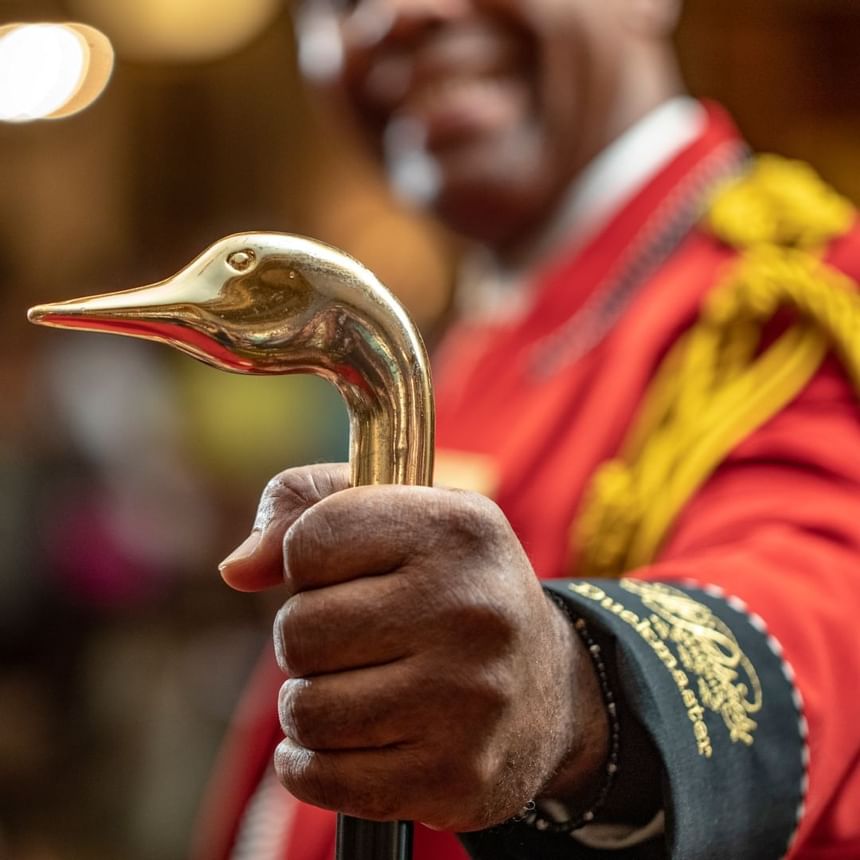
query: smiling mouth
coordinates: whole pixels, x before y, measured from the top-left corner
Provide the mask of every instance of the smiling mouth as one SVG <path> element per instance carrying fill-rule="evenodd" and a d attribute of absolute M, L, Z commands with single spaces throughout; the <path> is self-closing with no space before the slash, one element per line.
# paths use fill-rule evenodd
<path fill-rule="evenodd" d="M 403 101 L 397 114 L 412 119 L 424 129 L 426 147 L 431 151 L 437 151 L 469 139 L 488 136 L 501 132 L 518 121 L 526 107 L 527 94 L 523 85 L 511 75 L 489 76 L 457 76 L 447 77 L 420 87 Z"/>

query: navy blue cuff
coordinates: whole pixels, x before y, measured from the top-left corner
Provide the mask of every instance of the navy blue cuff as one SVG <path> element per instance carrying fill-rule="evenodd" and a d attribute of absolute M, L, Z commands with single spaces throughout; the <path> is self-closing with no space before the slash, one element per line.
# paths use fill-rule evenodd
<path fill-rule="evenodd" d="M 778 644 L 767 633 L 760 617 L 748 612 L 740 601 L 722 594 L 718 589 L 626 579 L 553 581 L 544 584 L 577 617 L 582 617 L 603 641 L 613 640 L 621 704 L 641 723 L 654 742 L 664 764 L 665 781 L 653 790 L 663 794 L 667 830 L 663 838 L 621 851 L 598 851 L 586 848 L 569 835 L 542 833 L 519 823 L 461 837 L 474 857 L 496 860 L 571 860 L 577 858 L 712 860 L 717 856 L 734 860 L 775 860 L 787 854 L 802 812 L 806 786 L 806 731 L 800 700 Z"/>
<path fill-rule="evenodd" d="M 720 856 L 740 860 L 775 860 L 786 855 L 801 815 L 806 781 L 806 733 L 799 700 L 778 644 L 768 635 L 761 619 L 747 611 L 741 602 L 710 588 L 627 579 L 616 581 L 558 581 L 546 585 L 567 604 L 571 612 L 615 638 L 618 675 L 622 699 L 650 735 L 662 758 L 668 782 L 666 798 L 668 857 L 690 860 Z"/>

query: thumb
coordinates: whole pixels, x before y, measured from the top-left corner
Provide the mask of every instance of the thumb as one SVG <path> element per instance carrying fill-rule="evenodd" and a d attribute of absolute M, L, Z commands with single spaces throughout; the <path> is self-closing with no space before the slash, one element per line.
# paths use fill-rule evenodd
<path fill-rule="evenodd" d="M 238 591 L 258 591 L 283 584 L 283 538 L 290 526 L 309 508 L 327 496 L 349 487 L 349 467 L 344 464 L 320 464 L 285 470 L 271 479 L 262 494 L 251 535 L 220 563 L 219 570 L 224 581 Z"/>

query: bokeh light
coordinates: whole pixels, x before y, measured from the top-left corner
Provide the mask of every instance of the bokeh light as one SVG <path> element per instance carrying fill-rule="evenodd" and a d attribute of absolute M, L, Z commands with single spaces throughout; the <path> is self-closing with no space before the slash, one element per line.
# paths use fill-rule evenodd
<path fill-rule="evenodd" d="M 71 30 L 60 25 L 36 24 L 16 27 L 0 38 L 0 117 L 8 121 L 24 121 L 48 116 L 67 102 L 80 86 L 85 67 L 86 47 L 78 35 Z"/>
<path fill-rule="evenodd" d="M 69 5 L 77 15 L 91 21 L 110 34 L 118 53 L 124 58 L 144 61 L 193 62 L 216 59 L 240 49 L 261 32 L 284 7 L 280 0 L 145 0 L 69 0 Z"/>
<path fill-rule="evenodd" d="M 109 79 L 113 57 L 109 42 L 102 34 L 85 25 L 71 24 L 40 23 L 6 25 L 0 29 L 0 120 L 11 122 L 25 122 L 37 119 L 67 116 L 86 107 L 100 94 Z"/>

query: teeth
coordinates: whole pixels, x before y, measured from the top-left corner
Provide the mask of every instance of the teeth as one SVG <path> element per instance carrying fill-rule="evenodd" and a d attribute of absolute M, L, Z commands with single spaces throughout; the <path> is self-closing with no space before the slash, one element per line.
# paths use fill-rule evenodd
<path fill-rule="evenodd" d="M 462 78 L 452 77 L 433 82 L 422 87 L 413 92 L 407 100 L 422 110 L 432 110 L 438 107 L 443 106 L 453 100 L 473 100 L 495 98 L 507 88 L 503 78 Z"/>

